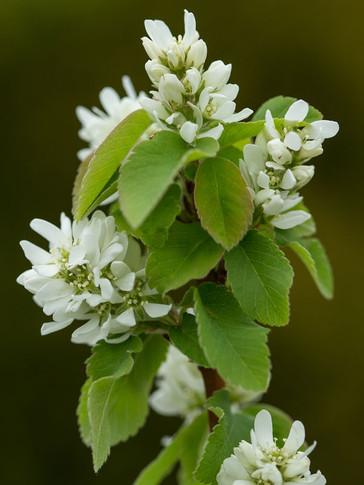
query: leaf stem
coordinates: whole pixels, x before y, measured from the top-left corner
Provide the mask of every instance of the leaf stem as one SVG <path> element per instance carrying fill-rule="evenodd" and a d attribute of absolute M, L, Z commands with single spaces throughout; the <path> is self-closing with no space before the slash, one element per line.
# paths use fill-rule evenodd
<path fill-rule="evenodd" d="M 214 392 L 225 387 L 226 386 L 225 382 L 215 369 L 207 368 L 200 366 L 199 365 L 199 369 L 203 377 L 204 381 L 206 394 L 206 399 L 212 396 Z M 218 418 L 212 411 L 208 411 L 209 427 L 211 431 L 218 422 Z"/>

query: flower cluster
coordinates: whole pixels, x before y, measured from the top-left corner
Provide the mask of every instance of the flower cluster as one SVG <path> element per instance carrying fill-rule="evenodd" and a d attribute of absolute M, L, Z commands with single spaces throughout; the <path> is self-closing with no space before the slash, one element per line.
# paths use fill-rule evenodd
<path fill-rule="evenodd" d="M 270 111 L 266 112 L 264 130 L 258 135 L 254 144 L 249 144 L 244 147 L 244 159 L 240 163 L 241 170 L 248 185 L 256 207 L 261 207 L 264 214 L 273 226 L 282 229 L 287 229 L 303 223 L 311 217 L 308 212 L 301 210 L 290 210 L 303 200 L 298 191 L 311 180 L 314 174 L 314 166 L 305 164 L 311 159 L 323 153 L 322 144 L 325 139 L 335 136 L 339 128 L 338 123 L 326 120 L 316 121 L 309 123 L 304 122 L 309 110 L 309 106 L 304 100 L 298 100 L 289 107 L 283 122 L 279 121 L 276 125 Z"/>
<path fill-rule="evenodd" d="M 153 99 L 145 97 L 140 100 L 141 104 L 162 129 L 176 130 L 186 142 L 193 143 L 197 138 L 208 137 L 219 138 L 223 130 L 222 122 L 237 122 L 246 118 L 253 112 L 247 108 L 235 114 L 236 105 L 234 101 L 237 96 L 239 89 L 238 85 L 228 83 L 231 72 L 231 64 L 226 65 L 220 60 L 212 63 L 206 71 L 204 67 L 207 55 L 207 47 L 196 30 L 196 22 L 193 13 L 185 11 L 184 21 L 185 25 L 185 32 L 183 36 L 174 37 L 165 23 L 158 20 L 145 20 L 145 27 L 149 36 L 142 39 L 144 47 L 150 59 L 146 64 L 146 71 L 156 90 L 151 91 Z"/>
<path fill-rule="evenodd" d="M 116 126 L 127 116 L 133 112 L 141 108 L 140 100 L 146 96 L 142 91 L 137 95 L 129 76 L 123 76 L 122 81 L 123 87 L 127 95 L 121 98 L 115 90 L 110 87 L 103 88 L 99 95 L 100 101 L 106 113 L 94 106 L 92 111 L 82 106 L 76 107 L 76 113 L 83 127 L 79 131 L 79 135 L 81 139 L 89 143 L 89 148 L 81 149 L 78 153 L 78 158 L 82 161 L 92 154 Z"/>
<path fill-rule="evenodd" d="M 198 368 L 197 364 L 191 361 L 177 349 L 171 345 L 168 351 L 167 358 L 158 371 L 156 383 L 157 388 L 150 397 L 150 406 L 158 413 L 165 416 L 179 416 L 185 418 L 188 422 L 192 420 L 195 415 L 203 411 L 206 398 L 204 381 L 201 373 Z M 238 408 L 243 404 L 251 403 L 258 400 L 262 394 L 255 392 L 246 390 L 240 387 L 228 384 L 234 408 Z"/>
<path fill-rule="evenodd" d="M 304 452 L 298 451 L 305 442 L 305 430 L 303 424 L 299 421 L 294 421 L 289 434 L 282 449 L 277 446 L 277 440 L 273 438 L 272 418 L 268 411 L 262 410 L 257 415 L 255 421 L 255 429 L 251 431 L 251 444 L 243 440 L 234 450 L 234 454 L 224 460 L 217 478 L 218 485 L 248 485 L 252 484 L 267 485 L 292 485 L 297 484 L 326 485 L 326 479 L 319 471 L 315 474 L 310 474 L 310 462 L 308 455 L 313 451 L 315 443 Z"/>
<path fill-rule="evenodd" d="M 45 314 L 53 317 L 53 321 L 44 323 L 41 330 L 42 336 L 67 327 L 75 320 L 87 321 L 72 333 L 72 342 L 93 345 L 101 339 L 111 343 L 116 343 L 127 339 L 138 321 L 166 316 L 172 305 L 163 303 L 162 298 L 156 291 L 149 288 L 143 268 L 137 268 L 141 265 L 133 262 L 126 233 L 117 231 L 114 219 L 97 210 L 90 220 L 86 218 L 74 223 L 62 213 L 60 228 L 44 220 L 34 219 L 31 223 L 31 228 L 49 241 L 49 252 L 28 241 L 20 241 L 26 256 L 32 264 L 32 268 L 19 276 L 17 281 L 33 294 L 36 302 L 42 307 Z"/>

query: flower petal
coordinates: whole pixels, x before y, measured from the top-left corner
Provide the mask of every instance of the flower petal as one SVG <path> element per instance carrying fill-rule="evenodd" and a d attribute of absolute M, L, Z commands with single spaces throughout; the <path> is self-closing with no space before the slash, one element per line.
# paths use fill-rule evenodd
<path fill-rule="evenodd" d="M 308 113 L 309 107 L 308 103 L 301 99 L 292 104 L 289 108 L 285 116 L 285 120 L 290 121 L 295 121 L 299 122 L 303 121 L 306 117 Z"/>
<path fill-rule="evenodd" d="M 143 302 L 142 305 L 147 314 L 152 318 L 156 318 L 160 317 L 165 316 L 168 314 L 172 307 L 172 305 L 160 304 L 157 303 Z"/>
<path fill-rule="evenodd" d="M 271 415 L 268 411 L 263 409 L 256 415 L 254 427 L 256 437 L 258 445 L 259 445 L 264 449 L 268 449 L 274 447 L 273 432 L 273 428 Z"/>

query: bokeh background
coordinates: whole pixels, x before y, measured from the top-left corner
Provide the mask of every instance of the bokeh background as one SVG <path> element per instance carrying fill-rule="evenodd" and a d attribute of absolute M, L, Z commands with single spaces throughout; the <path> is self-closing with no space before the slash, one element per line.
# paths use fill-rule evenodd
<path fill-rule="evenodd" d="M 194 11 L 200 33 L 209 46 L 209 61 L 217 59 L 233 63 L 232 81 L 241 85 L 238 104 L 256 109 L 266 99 L 278 94 L 301 97 L 320 109 L 327 119 L 339 120 L 342 129 L 336 139 L 325 142 L 325 154 L 316 160 L 317 174 L 304 192 L 335 270 L 337 295 L 331 303 L 322 299 L 301 263 L 295 261 L 296 277 L 292 293 L 292 318 L 288 327 L 271 331 L 270 339 L 273 365 L 273 381 L 265 400 L 282 408 L 305 423 L 309 442 L 318 439 L 318 446 L 312 457 L 314 470 L 320 468 L 327 477 L 329 485 L 363 484 L 362 450 L 363 422 L 363 241 L 363 119 L 364 106 L 363 21 L 364 8 L 362 0 L 308 0 L 300 2 L 196 1 L 183 2 L 134 0 L 2 0 L 0 5 L 1 167 L 2 202 L 1 233 L 1 364 L 1 478 L 9 485 L 131 484 L 138 471 L 158 453 L 160 437 L 175 430 L 179 421 L 164 419 L 152 414 L 139 436 L 113 450 L 110 459 L 97 476 L 93 475 L 90 453 L 79 440 L 75 412 L 80 387 L 85 377 L 83 363 L 90 353 L 87 347 L 70 344 L 68 330 L 42 338 L 38 332 L 44 317 L 27 292 L 15 283 L 15 277 L 29 266 L 17 244 L 20 239 L 42 240 L 31 233 L 28 224 L 34 216 L 57 222 L 61 210 L 70 213 L 72 183 L 78 164 L 75 152 L 84 145 L 77 137 L 78 124 L 74 112 L 76 105 L 98 106 L 98 92 L 107 84 L 121 92 L 120 75 L 131 74 L 137 90 L 149 90 L 149 83 L 144 68 L 146 57 L 139 40 L 143 34 L 143 18 L 163 18 L 175 33 L 182 32 L 184 7 Z"/>

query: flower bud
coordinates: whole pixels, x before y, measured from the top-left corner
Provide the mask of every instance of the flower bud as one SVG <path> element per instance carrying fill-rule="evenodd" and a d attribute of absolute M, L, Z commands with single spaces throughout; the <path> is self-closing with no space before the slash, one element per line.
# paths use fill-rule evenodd
<path fill-rule="evenodd" d="M 185 51 L 182 45 L 175 43 L 172 48 L 170 48 L 167 52 L 167 58 L 170 68 L 174 70 L 180 70 L 184 67 L 185 57 Z"/>
<path fill-rule="evenodd" d="M 159 83 L 160 79 L 163 75 L 167 74 L 170 72 L 168 68 L 162 64 L 156 59 L 155 59 L 147 61 L 145 67 L 146 71 L 151 81 L 156 85 Z"/>
<path fill-rule="evenodd" d="M 176 104 L 181 105 L 183 101 L 182 95 L 185 91 L 183 84 L 179 80 L 176 75 L 172 74 L 166 74 L 161 77 L 159 85 L 159 90 L 160 94 L 164 100 L 164 101 L 168 102 L 172 102 Z"/>
<path fill-rule="evenodd" d="M 186 75 L 183 80 L 183 83 L 188 94 L 195 94 L 199 88 L 201 83 L 201 75 L 199 71 L 194 67 L 191 68 L 186 71 Z"/>
<path fill-rule="evenodd" d="M 290 151 L 289 151 L 282 141 L 277 138 L 275 138 L 267 143 L 267 149 L 273 160 L 278 163 L 283 165 L 292 161 L 292 155 Z"/>
<path fill-rule="evenodd" d="M 161 57 L 165 57 L 162 50 L 157 44 L 147 37 L 143 37 L 142 39 L 142 43 L 145 50 L 150 59 L 157 59 Z"/>
<path fill-rule="evenodd" d="M 307 165 L 301 165 L 292 168 L 292 172 L 297 181 L 296 187 L 295 188 L 297 189 L 302 187 L 308 183 L 312 178 L 314 174 L 315 168 L 313 165 L 305 166 Z"/>
<path fill-rule="evenodd" d="M 206 60 L 207 54 L 207 46 L 205 42 L 201 39 L 196 42 L 192 44 L 188 52 L 186 62 L 186 68 L 193 67 L 200 69 Z"/>
<path fill-rule="evenodd" d="M 229 79 L 231 72 L 231 68 L 232 68 L 231 64 L 225 65 L 222 61 L 218 60 L 220 61 L 215 61 L 210 65 L 208 69 L 203 75 L 203 79 L 205 82 L 205 86 L 210 86 L 217 90 L 221 90 L 227 83 Z"/>

